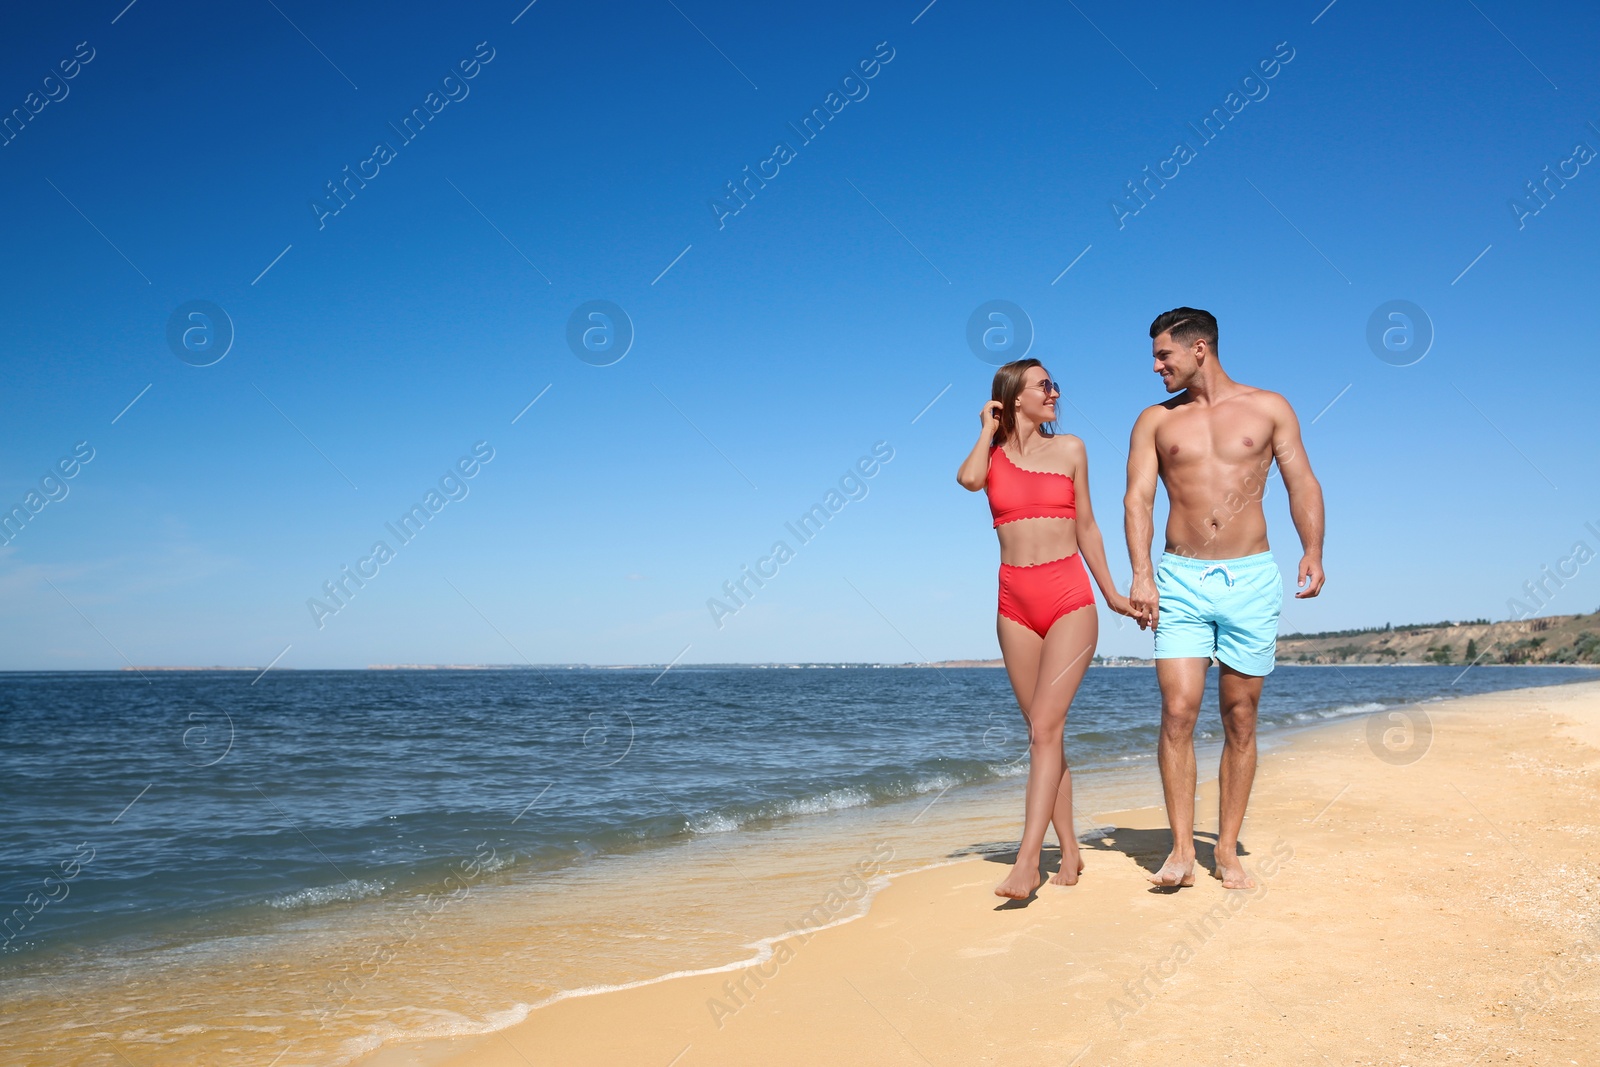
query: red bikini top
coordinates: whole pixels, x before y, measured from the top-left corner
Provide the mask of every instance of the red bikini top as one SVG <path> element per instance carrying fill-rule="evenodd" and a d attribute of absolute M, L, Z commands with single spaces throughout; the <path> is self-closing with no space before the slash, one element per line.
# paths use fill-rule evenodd
<path fill-rule="evenodd" d="M 1075 486 L 1072 477 L 1054 472 L 1033 471 L 1017 467 L 999 446 L 992 446 L 990 453 L 990 465 L 987 477 L 986 490 L 995 526 L 1026 518 L 1044 517 L 1075 518 Z M 996 452 L 1004 462 L 995 462 Z"/>

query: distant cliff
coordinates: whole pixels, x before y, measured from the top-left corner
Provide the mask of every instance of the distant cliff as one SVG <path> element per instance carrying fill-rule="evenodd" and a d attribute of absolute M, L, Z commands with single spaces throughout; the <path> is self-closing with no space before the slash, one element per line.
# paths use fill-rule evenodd
<path fill-rule="evenodd" d="M 1279 663 L 1332 664 L 1434 663 L 1445 664 L 1600 664 L 1600 612 L 1586 615 L 1561 615 L 1492 623 L 1482 619 L 1465 622 L 1447 622 L 1280 636 L 1277 649 Z"/>

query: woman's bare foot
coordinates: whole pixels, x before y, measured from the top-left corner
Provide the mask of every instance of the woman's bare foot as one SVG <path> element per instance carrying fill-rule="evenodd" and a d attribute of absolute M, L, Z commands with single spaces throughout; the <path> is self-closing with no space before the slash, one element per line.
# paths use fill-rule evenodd
<path fill-rule="evenodd" d="M 1224 853 L 1219 849 L 1216 854 L 1216 866 L 1213 875 L 1222 881 L 1224 888 L 1231 889 L 1254 889 L 1256 884 L 1236 855 L 1232 853 Z"/>
<path fill-rule="evenodd" d="M 1159 870 L 1148 876 L 1148 880 L 1154 885 L 1169 887 L 1194 886 L 1194 859 L 1180 860 L 1174 855 L 1170 855 Z"/>
<path fill-rule="evenodd" d="M 1080 855 L 1064 855 L 1059 871 L 1049 879 L 1050 884 L 1062 886 L 1071 886 L 1076 884 L 1085 867 Z"/>
<path fill-rule="evenodd" d="M 1017 900 L 1025 900 L 1035 892 L 1041 883 L 1037 860 L 1031 864 L 1016 863 L 1008 875 L 994 890 L 996 895 Z"/>

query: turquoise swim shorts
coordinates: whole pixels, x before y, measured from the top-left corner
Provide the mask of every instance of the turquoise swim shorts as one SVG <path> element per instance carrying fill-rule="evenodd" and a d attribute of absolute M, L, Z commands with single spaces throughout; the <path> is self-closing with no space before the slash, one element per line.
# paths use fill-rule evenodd
<path fill-rule="evenodd" d="M 1274 670 L 1278 622 L 1283 594 L 1283 580 L 1271 552 L 1228 560 L 1208 560 L 1163 553 L 1156 567 L 1155 579 L 1159 600 L 1157 623 L 1154 658 L 1212 658 L 1246 675 L 1265 676 Z"/>

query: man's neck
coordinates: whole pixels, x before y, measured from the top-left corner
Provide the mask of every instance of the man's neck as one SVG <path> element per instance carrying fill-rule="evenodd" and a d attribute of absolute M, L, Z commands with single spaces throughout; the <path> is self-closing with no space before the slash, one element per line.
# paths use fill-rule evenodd
<path fill-rule="evenodd" d="M 1210 405 L 1231 394 L 1237 385 L 1216 362 L 1212 361 L 1201 367 L 1196 379 L 1187 389 L 1194 401 L 1206 405 Z"/>

